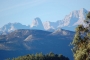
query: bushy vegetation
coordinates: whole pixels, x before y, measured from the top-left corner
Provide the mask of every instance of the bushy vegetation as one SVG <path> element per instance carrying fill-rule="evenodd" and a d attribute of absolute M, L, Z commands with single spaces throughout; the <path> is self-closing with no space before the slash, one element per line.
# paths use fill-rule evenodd
<path fill-rule="evenodd" d="M 74 59 L 77 60 L 90 60 L 90 11 L 87 15 L 85 21 L 84 19 L 85 25 L 78 25 L 78 27 L 76 29 L 76 33 L 74 39 L 72 43 L 74 47 L 73 47 L 72 51 L 73 50 L 74 55 Z"/>
<path fill-rule="evenodd" d="M 31 54 L 24 56 L 20 56 L 16 58 L 10 59 L 6 59 L 9 60 L 69 60 L 69 58 L 64 56 L 60 54 L 60 55 L 52 53 L 51 51 L 50 53 L 45 55 L 41 53 L 37 53 L 34 55 L 35 54 Z"/>

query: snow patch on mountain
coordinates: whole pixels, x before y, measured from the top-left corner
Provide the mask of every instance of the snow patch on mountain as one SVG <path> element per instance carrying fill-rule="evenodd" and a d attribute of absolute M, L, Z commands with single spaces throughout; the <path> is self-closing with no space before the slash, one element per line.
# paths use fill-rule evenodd
<path fill-rule="evenodd" d="M 68 33 L 68 35 L 70 34 L 66 31 L 59 28 L 53 32 L 52 33 L 51 35 L 67 35 Z"/>
<path fill-rule="evenodd" d="M 30 35 L 23 41 L 32 41 L 34 38 L 32 35 Z"/>
<path fill-rule="evenodd" d="M 25 43 L 23 45 L 28 49 L 26 50 L 30 50 L 32 48 Z"/>

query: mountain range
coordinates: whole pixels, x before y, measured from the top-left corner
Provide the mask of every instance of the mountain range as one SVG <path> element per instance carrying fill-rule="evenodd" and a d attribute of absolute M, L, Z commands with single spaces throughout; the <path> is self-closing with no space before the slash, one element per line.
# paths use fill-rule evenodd
<path fill-rule="evenodd" d="M 20 23 L 9 23 L 5 25 L 0 28 L 0 34 L 4 35 L 11 32 L 16 30 L 19 29 L 33 29 L 40 30 L 53 31 L 59 28 L 72 31 L 75 31 L 75 27 L 80 24 L 84 24 L 84 22 L 83 22 L 87 13 L 88 13 L 88 9 L 87 11 L 85 8 L 81 8 L 83 9 L 73 11 L 69 14 L 65 16 L 65 18 L 61 20 L 59 20 L 55 22 L 45 21 L 47 22 L 42 22 L 40 18 L 38 17 L 37 17 L 33 20 L 31 25 L 25 26 L 27 25 L 23 25 Z"/>

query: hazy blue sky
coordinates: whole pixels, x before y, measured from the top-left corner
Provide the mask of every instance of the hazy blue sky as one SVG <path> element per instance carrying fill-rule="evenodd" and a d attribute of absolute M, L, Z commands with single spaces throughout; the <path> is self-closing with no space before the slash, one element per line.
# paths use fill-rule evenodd
<path fill-rule="evenodd" d="M 32 21 L 35 17 L 40 17 L 42 21 L 42 22 L 47 21 L 55 21 L 63 19 L 65 16 L 66 15 L 67 15 L 74 10 L 80 10 L 82 8 L 86 8 L 84 9 L 90 10 L 90 0 L 0 0 L 0 27 L 4 25 L 5 24 L 9 23 L 9 22 L 13 23 L 15 22 L 19 22 L 25 25 L 30 25 Z"/>

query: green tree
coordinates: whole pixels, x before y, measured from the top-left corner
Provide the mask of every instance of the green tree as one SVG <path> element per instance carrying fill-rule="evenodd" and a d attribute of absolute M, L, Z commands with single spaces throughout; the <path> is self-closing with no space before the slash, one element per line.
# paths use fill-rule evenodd
<path fill-rule="evenodd" d="M 78 25 L 78 27 L 76 27 L 76 33 L 73 40 L 72 45 L 73 43 L 73 50 L 72 48 L 74 55 L 74 59 L 77 60 L 90 60 L 90 12 L 89 12 L 86 17 L 85 22 L 84 20 L 85 24 L 84 26 L 82 25 Z"/>
<path fill-rule="evenodd" d="M 20 56 L 16 58 L 10 59 L 8 60 L 69 60 L 69 58 L 62 55 L 55 54 L 52 52 L 49 53 L 45 55 L 44 55 L 41 53 L 37 53 L 34 55 L 35 54 L 31 54 L 24 56 Z"/>
<path fill-rule="evenodd" d="M 52 52 L 50 52 L 49 55 L 51 57 L 55 57 L 54 53 Z"/>
<path fill-rule="evenodd" d="M 39 53 L 39 58 L 40 56 L 39 60 L 43 60 L 44 59 L 44 55 L 41 53 L 43 52 Z"/>

